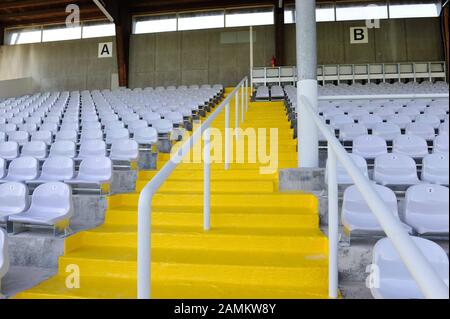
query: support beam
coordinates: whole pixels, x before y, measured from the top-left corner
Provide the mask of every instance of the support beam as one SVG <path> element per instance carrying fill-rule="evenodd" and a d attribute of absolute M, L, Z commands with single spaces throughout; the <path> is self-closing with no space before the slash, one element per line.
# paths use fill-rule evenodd
<path fill-rule="evenodd" d="M 109 13 L 114 19 L 116 30 L 116 46 L 117 58 L 119 81 L 119 86 L 124 87 L 128 87 L 129 83 L 128 74 L 129 76 L 129 55 L 130 43 L 132 28 L 132 16 L 128 2 L 128 1 L 110 0 L 105 2 L 106 8 Z"/>
<path fill-rule="evenodd" d="M 310 102 L 315 110 L 318 104 L 317 97 L 317 45 L 316 22 L 316 0 L 296 0 L 296 39 L 297 61 L 297 71 L 298 75 L 297 92 L 298 97 L 297 106 L 297 120 L 298 158 L 298 165 L 302 168 L 317 168 L 319 164 L 318 137 L 318 131 L 305 106 L 302 105 L 301 98 L 302 94 Z"/>
<path fill-rule="evenodd" d="M 1 24 L 0 25 L 0 46 L 4 45 L 5 43 L 5 39 L 4 35 L 5 31 L 5 27 Z"/>
<path fill-rule="evenodd" d="M 275 23 L 275 54 L 277 61 L 278 66 L 283 66 L 285 63 L 285 23 L 284 16 L 285 0 L 274 0 L 274 15 L 275 15 L 274 19 Z"/>

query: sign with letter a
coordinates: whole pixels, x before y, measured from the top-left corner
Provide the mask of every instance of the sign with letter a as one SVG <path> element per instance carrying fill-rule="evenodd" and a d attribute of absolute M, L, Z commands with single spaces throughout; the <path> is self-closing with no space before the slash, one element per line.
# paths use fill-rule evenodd
<path fill-rule="evenodd" d="M 111 42 L 107 42 L 109 43 L 99 43 L 98 54 L 98 58 L 111 58 L 113 55 L 113 43 Z"/>
<path fill-rule="evenodd" d="M 368 43 L 369 38 L 368 37 L 368 28 L 366 27 L 351 27 L 350 30 L 350 43 L 353 44 L 361 44 Z"/>

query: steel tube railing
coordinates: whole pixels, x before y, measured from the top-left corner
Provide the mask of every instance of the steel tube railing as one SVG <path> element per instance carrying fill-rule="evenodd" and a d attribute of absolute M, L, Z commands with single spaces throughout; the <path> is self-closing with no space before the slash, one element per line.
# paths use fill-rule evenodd
<path fill-rule="evenodd" d="M 449 299 L 449 292 L 448 288 L 415 244 L 408 233 L 397 218 L 393 215 L 374 188 L 372 183 L 356 166 L 347 152 L 333 133 L 314 111 L 306 98 L 301 95 L 301 99 L 305 108 L 310 114 L 316 125 L 325 137 L 328 143 L 328 148 L 331 149 L 331 172 L 330 170 L 332 186 L 330 184 L 332 200 L 331 211 L 330 211 L 333 229 L 329 229 L 333 235 L 332 241 L 333 246 L 330 252 L 330 265 L 332 262 L 332 278 L 337 277 L 338 271 L 335 265 L 338 257 L 335 236 L 337 231 L 336 226 L 336 219 L 338 215 L 336 184 L 335 178 L 337 161 L 334 160 L 334 156 L 343 166 L 364 198 L 367 204 L 377 219 L 407 268 L 426 298 L 443 299 Z M 337 292 L 334 280 L 330 280 L 331 297 L 335 296 Z"/>
<path fill-rule="evenodd" d="M 391 94 L 369 95 L 349 95 L 327 96 L 319 96 L 318 99 L 321 100 L 369 100 L 392 99 L 410 99 L 445 98 L 449 97 L 448 93 L 432 93 L 428 94 Z"/>
<path fill-rule="evenodd" d="M 151 208 L 153 197 L 161 186 L 181 162 L 195 144 L 200 140 L 202 136 L 221 112 L 226 109 L 226 122 L 225 129 L 226 133 L 225 144 L 225 148 L 229 150 L 230 140 L 227 131 L 230 131 L 229 122 L 229 105 L 231 100 L 236 97 L 236 93 L 244 84 L 247 78 L 244 78 L 217 108 L 181 147 L 143 189 L 140 194 L 138 206 L 138 258 L 137 281 L 137 295 L 139 299 L 149 299 L 151 295 Z M 210 157 L 207 156 L 208 162 L 205 166 L 205 178 L 209 180 L 204 184 L 205 192 L 205 198 L 204 202 L 205 206 L 205 212 L 209 215 L 204 217 L 204 226 L 209 226 L 210 198 L 210 161 Z M 230 162 L 230 153 L 226 151 L 225 168 L 228 169 Z M 209 140 L 209 132 L 207 132 L 207 140 Z M 209 149 L 209 142 L 207 148 Z"/>

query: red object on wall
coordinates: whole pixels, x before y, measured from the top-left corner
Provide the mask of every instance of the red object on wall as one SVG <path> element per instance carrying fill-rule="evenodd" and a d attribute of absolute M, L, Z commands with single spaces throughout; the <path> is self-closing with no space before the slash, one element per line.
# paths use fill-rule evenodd
<path fill-rule="evenodd" d="M 276 58 L 274 55 L 271 60 L 271 63 L 272 67 L 276 67 L 277 63 Z"/>

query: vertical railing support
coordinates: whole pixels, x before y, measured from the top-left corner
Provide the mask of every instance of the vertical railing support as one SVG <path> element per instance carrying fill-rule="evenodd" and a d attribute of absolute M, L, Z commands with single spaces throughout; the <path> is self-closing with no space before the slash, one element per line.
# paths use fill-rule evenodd
<path fill-rule="evenodd" d="M 211 150 L 210 139 L 210 130 L 209 128 L 204 131 L 204 192 L 204 231 L 210 231 L 210 221 L 211 199 L 211 167 L 210 169 L 211 162 L 211 158 L 210 154 Z"/>
<path fill-rule="evenodd" d="M 230 166 L 230 135 L 231 131 L 230 126 L 230 103 L 227 103 L 225 109 L 225 170 L 229 170 Z"/>
<path fill-rule="evenodd" d="M 151 204 L 153 196 L 154 195 L 146 193 L 140 197 L 138 207 L 138 221 L 139 219 L 138 228 L 138 278 L 144 280 L 138 280 L 138 299 L 151 299 L 151 223 Z"/>
<path fill-rule="evenodd" d="M 245 82 L 246 83 L 245 85 L 246 89 L 245 91 L 246 97 L 245 95 L 246 107 L 246 112 L 248 112 L 249 104 L 249 82 L 247 78 Z"/>
<path fill-rule="evenodd" d="M 235 98 L 235 138 L 237 142 L 239 135 L 238 137 L 239 119 L 239 89 L 236 93 Z"/>
<path fill-rule="evenodd" d="M 241 122 L 243 123 L 245 119 L 245 105 L 246 103 L 244 93 L 245 93 L 244 88 L 244 83 L 241 88 L 241 118 Z"/>
<path fill-rule="evenodd" d="M 328 185 L 328 225 L 329 235 L 328 233 L 329 241 L 329 298 L 338 298 L 338 244 L 339 238 L 338 205 L 338 194 L 337 171 L 337 162 L 336 155 L 332 147 L 328 146 L 328 163 L 327 167 Z"/>

